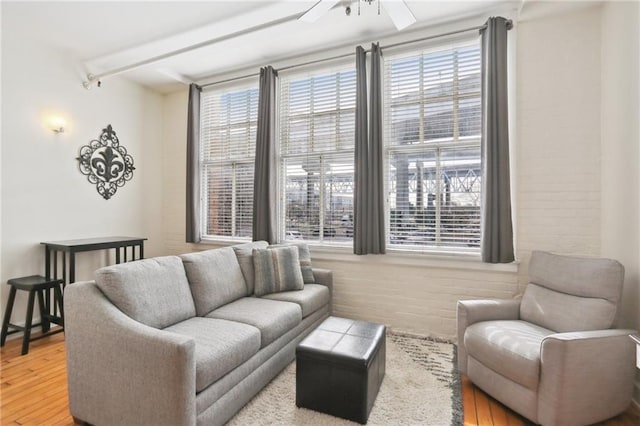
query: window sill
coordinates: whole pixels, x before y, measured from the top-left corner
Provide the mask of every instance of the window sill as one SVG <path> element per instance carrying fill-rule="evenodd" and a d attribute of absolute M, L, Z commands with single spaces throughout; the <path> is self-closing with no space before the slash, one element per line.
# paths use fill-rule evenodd
<path fill-rule="evenodd" d="M 351 246 L 339 245 L 316 245 L 309 243 L 310 248 L 313 260 L 332 262 L 359 263 L 366 263 L 374 261 L 378 264 L 427 267 L 429 268 L 484 271 L 503 273 L 517 273 L 519 264 L 517 260 L 508 264 L 491 264 L 482 262 L 479 254 L 473 253 L 425 251 L 419 252 L 397 249 L 388 249 L 385 255 L 354 255 Z M 250 242 L 245 240 L 219 239 L 206 239 L 195 245 L 200 250 L 222 247 Z M 296 241 L 287 241 L 284 243 L 293 243 Z"/>

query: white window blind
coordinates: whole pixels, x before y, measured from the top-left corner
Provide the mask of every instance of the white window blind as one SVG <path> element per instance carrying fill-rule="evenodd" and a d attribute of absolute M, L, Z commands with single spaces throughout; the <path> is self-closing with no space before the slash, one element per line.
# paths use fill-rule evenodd
<path fill-rule="evenodd" d="M 390 247 L 430 246 L 439 248 L 459 250 L 478 250 L 480 238 L 481 166 L 480 137 L 481 123 L 480 56 L 479 39 L 464 43 L 420 51 L 385 56 L 384 76 L 385 86 L 384 112 L 387 173 Z"/>
<path fill-rule="evenodd" d="M 356 73 L 353 64 L 341 69 L 319 71 L 280 77 L 280 138 L 281 178 L 284 203 L 281 222 L 285 240 L 303 239 L 307 240 L 341 242 L 351 241 L 353 236 L 353 195 Z"/>
<path fill-rule="evenodd" d="M 253 189 L 258 93 L 257 85 L 206 91 L 201 94 L 201 118 L 200 139 L 201 175 L 203 231 L 203 237 L 228 237 L 236 239 L 251 239 L 252 231 Z"/>

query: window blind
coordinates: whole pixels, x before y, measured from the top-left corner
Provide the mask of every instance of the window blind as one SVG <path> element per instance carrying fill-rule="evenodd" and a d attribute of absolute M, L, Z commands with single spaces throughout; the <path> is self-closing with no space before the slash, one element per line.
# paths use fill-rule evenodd
<path fill-rule="evenodd" d="M 351 241 L 353 233 L 353 186 L 355 122 L 355 100 L 356 78 L 354 65 L 342 69 L 318 71 L 306 74 L 297 74 L 280 77 L 280 138 L 281 180 L 283 184 L 284 204 L 281 221 L 285 240 Z"/>
<path fill-rule="evenodd" d="M 211 90 L 203 93 L 201 97 L 201 127 L 200 131 L 201 143 L 201 170 L 203 218 L 203 236 L 218 237 L 232 237 L 238 239 L 252 239 L 253 186 L 258 97 L 257 85 L 246 87 L 235 87 L 224 90 Z"/>
<path fill-rule="evenodd" d="M 385 86 L 385 100 L 384 109 L 388 196 L 390 246 L 431 246 L 440 248 L 467 249 L 478 250 L 480 239 L 481 162 L 480 142 L 481 120 L 480 64 L 480 46 L 478 39 L 437 48 L 385 56 L 384 76 Z"/>

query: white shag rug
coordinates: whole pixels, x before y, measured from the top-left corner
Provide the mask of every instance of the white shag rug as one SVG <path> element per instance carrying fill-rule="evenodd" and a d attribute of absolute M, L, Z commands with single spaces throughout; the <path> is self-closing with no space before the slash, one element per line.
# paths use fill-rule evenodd
<path fill-rule="evenodd" d="M 456 349 L 454 345 L 416 336 L 388 331 L 386 345 L 386 373 L 375 402 L 368 419 L 367 425 L 404 425 L 455 426 L 462 424 L 462 412 L 459 377 L 456 366 Z M 355 425 L 356 423 L 307 409 L 295 407 L 295 360 L 278 376 L 247 404 L 228 424 L 236 426 L 253 425 Z"/>

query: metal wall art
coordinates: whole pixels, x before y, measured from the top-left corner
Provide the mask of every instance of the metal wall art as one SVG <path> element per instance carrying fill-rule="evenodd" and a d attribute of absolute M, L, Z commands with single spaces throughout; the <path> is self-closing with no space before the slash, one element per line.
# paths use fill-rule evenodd
<path fill-rule="evenodd" d="M 97 191 L 105 200 L 110 199 L 116 192 L 117 188 L 122 186 L 133 177 L 134 161 L 131 155 L 127 154 L 126 148 L 120 144 L 115 132 L 110 124 L 106 128 L 102 130 L 99 140 L 93 140 L 87 145 L 81 147 L 78 159 L 80 173 L 86 175 L 89 182 L 96 185 Z"/>

